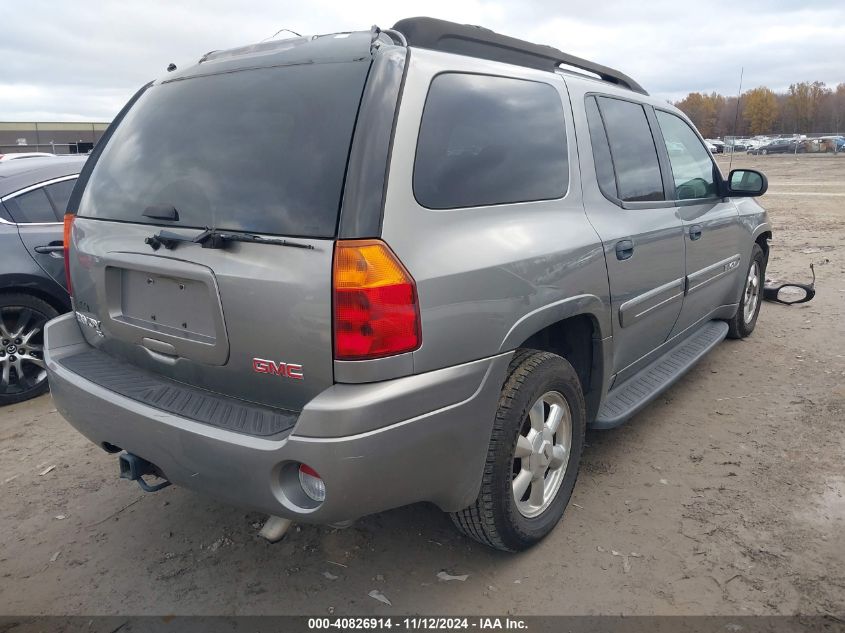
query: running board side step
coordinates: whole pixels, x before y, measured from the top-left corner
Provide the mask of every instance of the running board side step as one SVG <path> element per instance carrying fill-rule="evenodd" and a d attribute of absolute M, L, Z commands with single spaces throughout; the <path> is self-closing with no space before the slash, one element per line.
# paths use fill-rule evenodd
<path fill-rule="evenodd" d="M 607 429 L 615 427 L 623 423 L 641 410 L 655 398 L 671 386 L 716 345 L 726 338 L 729 328 L 727 322 L 714 320 L 706 323 L 691 335 L 620 385 L 613 388 L 608 394 L 591 428 L 600 429 Z"/>

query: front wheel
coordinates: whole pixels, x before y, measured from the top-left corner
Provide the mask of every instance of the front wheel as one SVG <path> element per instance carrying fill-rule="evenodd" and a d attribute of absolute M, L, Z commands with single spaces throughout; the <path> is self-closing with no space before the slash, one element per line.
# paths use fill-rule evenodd
<path fill-rule="evenodd" d="M 559 522 L 570 499 L 576 480 L 584 441 L 586 410 L 580 381 L 573 367 L 562 357 L 546 352 L 521 348 L 513 357 L 501 394 L 492 432 L 479 495 L 471 506 L 451 515 L 460 532 L 488 546 L 505 551 L 517 551 L 526 549 L 545 537 Z"/>
<path fill-rule="evenodd" d="M 736 314 L 728 321 L 729 325 L 728 337 L 735 339 L 747 338 L 753 331 L 757 321 L 762 301 L 766 262 L 765 256 L 759 244 L 755 243 L 752 249 L 751 260 L 744 284 L 743 292 Z"/>

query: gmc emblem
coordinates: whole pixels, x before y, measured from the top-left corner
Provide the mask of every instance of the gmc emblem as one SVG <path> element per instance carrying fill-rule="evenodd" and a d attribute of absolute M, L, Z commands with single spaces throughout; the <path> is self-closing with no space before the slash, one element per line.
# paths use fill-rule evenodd
<path fill-rule="evenodd" d="M 301 380 L 304 378 L 302 365 L 298 364 L 280 362 L 278 363 L 272 360 L 253 358 L 253 370 L 257 373 L 275 375 L 297 380 Z"/>

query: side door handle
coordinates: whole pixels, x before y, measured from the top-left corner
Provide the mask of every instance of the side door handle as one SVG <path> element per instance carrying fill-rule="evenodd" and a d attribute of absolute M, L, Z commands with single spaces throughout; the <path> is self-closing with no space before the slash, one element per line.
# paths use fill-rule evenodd
<path fill-rule="evenodd" d="M 632 240 L 622 240 L 616 243 L 615 249 L 617 260 L 626 260 L 632 257 L 634 249 L 634 245 Z"/>
<path fill-rule="evenodd" d="M 702 235 L 702 229 L 701 225 L 695 225 L 689 226 L 689 234 L 690 240 L 694 241 L 700 239 Z"/>
<path fill-rule="evenodd" d="M 42 245 L 34 247 L 35 252 L 42 254 L 49 254 L 63 252 L 64 250 L 64 246 L 62 241 L 53 241 L 46 245 Z"/>

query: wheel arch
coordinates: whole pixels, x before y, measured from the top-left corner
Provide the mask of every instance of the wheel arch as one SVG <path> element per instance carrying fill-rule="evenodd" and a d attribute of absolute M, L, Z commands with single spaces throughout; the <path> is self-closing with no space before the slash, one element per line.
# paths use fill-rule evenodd
<path fill-rule="evenodd" d="M 755 233 L 754 240 L 760 247 L 763 251 L 766 262 L 768 262 L 770 249 L 769 240 L 772 239 L 772 231 L 766 227 L 759 227 L 758 232 Z"/>
<path fill-rule="evenodd" d="M 605 388 L 606 376 L 606 365 L 605 354 L 608 342 L 605 338 L 600 319 L 595 313 L 583 311 L 549 322 L 545 319 L 534 321 L 535 329 L 518 342 L 512 342 L 512 349 L 527 348 L 550 352 L 563 357 L 572 365 L 581 383 L 587 410 L 587 424 L 596 417 Z"/>
<path fill-rule="evenodd" d="M 71 304 L 69 296 L 58 284 L 48 282 L 40 277 L 20 274 L 0 276 L 0 295 L 19 294 L 26 294 L 42 300 L 49 304 L 60 314 L 71 311 Z"/>

